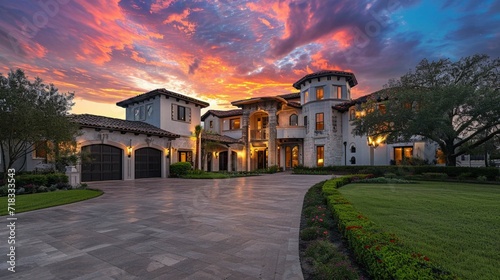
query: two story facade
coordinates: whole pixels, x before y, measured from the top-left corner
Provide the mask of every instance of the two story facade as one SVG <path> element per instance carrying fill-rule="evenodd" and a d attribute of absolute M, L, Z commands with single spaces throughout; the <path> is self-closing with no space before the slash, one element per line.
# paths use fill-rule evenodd
<path fill-rule="evenodd" d="M 298 92 L 271 96 L 256 97 L 232 102 L 234 109 L 226 110 L 209 110 L 201 116 L 201 110 L 208 107 L 209 103 L 164 89 L 156 89 L 116 103 L 126 110 L 126 120 L 86 114 L 70 116 L 72 120 L 79 125 L 81 133 L 76 140 L 78 149 L 88 160 L 77 166 L 82 181 L 121 180 L 156 177 L 169 177 L 169 165 L 176 162 L 190 162 L 194 167 L 196 159 L 201 169 L 208 171 L 249 171 L 276 166 L 285 170 L 301 165 L 310 167 L 340 165 L 385 165 L 401 163 L 405 158 L 415 157 L 440 164 L 437 144 L 416 137 L 409 143 L 384 144 L 384 139 L 372 139 L 366 136 L 354 136 L 351 121 L 364 114 L 361 104 L 369 98 L 381 99 L 383 90 L 355 99 L 351 99 L 351 89 L 358 84 L 354 74 L 346 71 L 328 70 L 305 75 L 292 85 Z M 23 162 L 24 170 L 33 170 L 43 165 L 44 161 L 35 150 L 33 159 L 26 158 Z M 197 156 L 195 127 L 202 123 L 204 128 L 199 141 L 200 150 Z"/>

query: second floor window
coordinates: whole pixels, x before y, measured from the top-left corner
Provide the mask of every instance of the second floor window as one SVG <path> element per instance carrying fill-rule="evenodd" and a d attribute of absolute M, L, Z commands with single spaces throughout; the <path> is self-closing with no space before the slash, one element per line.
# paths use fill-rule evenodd
<path fill-rule="evenodd" d="M 316 116 L 316 125 L 315 130 L 319 131 L 320 130 L 324 130 L 324 113 L 317 113 Z"/>
<path fill-rule="evenodd" d="M 296 114 L 292 114 L 290 117 L 289 124 L 291 126 L 298 126 L 298 116 Z"/>
<path fill-rule="evenodd" d="M 210 121 L 209 123 L 209 127 L 212 128 L 213 128 L 213 121 Z"/>
<path fill-rule="evenodd" d="M 235 119 L 230 119 L 230 130 L 233 130 L 240 129 L 240 119 L 238 118 L 233 118 Z"/>
<path fill-rule="evenodd" d="M 191 122 L 191 109 L 188 107 L 181 106 L 176 104 L 172 104 L 172 120 L 175 120 L 185 122 Z"/>
<path fill-rule="evenodd" d="M 324 97 L 324 88 L 322 87 L 316 87 L 316 100 L 322 100 Z"/>

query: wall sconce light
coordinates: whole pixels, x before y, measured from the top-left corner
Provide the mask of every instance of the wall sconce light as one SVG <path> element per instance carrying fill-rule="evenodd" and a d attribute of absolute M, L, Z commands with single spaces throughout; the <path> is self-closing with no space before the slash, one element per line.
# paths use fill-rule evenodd
<path fill-rule="evenodd" d="M 170 151 L 167 147 L 165 150 L 165 155 L 168 159 L 170 156 Z"/>
<path fill-rule="evenodd" d="M 218 152 L 214 152 L 215 158 L 218 158 Z"/>
<path fill-rule="evenodd" d="M 127 152 L 128 158 L 130 158 L 132 153 L 132 147 L 130 146 L 127 147 Z"/>

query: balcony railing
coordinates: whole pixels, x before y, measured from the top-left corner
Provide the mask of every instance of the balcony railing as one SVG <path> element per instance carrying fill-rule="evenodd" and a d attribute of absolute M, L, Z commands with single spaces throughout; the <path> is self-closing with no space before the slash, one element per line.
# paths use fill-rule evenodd
<path fill-rule="evenodd" d="M 304 138 L 306 133 L 306 128 L 303 126 L 289 126 L 285 127 L 278 127 L 277 130 L 277 137 L 278 139 L 295 138 Z"/>
<path fill-rule="evenodd" d="M 269 132 L 267 128 L 265 129 L 250 130 L 250 139 L 253 140 L 267 140 L 269 135 Z"/>

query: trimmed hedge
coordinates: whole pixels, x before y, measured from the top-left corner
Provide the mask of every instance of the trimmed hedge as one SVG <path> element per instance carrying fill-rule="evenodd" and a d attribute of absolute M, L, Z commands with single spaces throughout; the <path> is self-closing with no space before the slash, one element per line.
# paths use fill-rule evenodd
<path fill-rule="evenodd" d="M 325 182 L 322 188 L 323 195 L 326 197 L 328 207 L 338 222 L 338 228 L 347 241 L 359 262 L 364 266 L 369 274 L 375 279 L 457 279 L 457 277 L 449 272 L 444 270 L 430 261 L 427 257 L 412 251 L 399 242 L 396 236 L 387 233 L 355 209 L 341 194 L 338 189 L 359 177 L 351 175 L 333 179 Z"/>
<path fill-rule="evenodd" d="M 188 172 L 192 169 L 191 164 L 192 163 L 186 162 L 178 162 L 170 165 L 170 177 L 182 177 L 188 174 Z"/>
<path fill-rule="evenodd" d="M 50 173 L 46 174 L 24 174 L 15 176 L 16 184 L 16 188 L 24 187 L 28 185 L 41 186 L 49 186 L 61 183 L 68 183 L 68 178 L 66 174 L 60 173 Z"/>
<path fill-rule="evenodd" d="M 356 173 L 372 174 L 376 176 L 382 176 L 386 173 L 392 173 L 399 176 L 410 175 L 422 175 L 426 173 L 443 173 L 453 178 L 457 178 L 464 173 L 473 178 L 476 178 L 480 176 L 484 176 L 489 180 L 496 180 L 496 176 L 500 176 L 500 169 L 493 167 L 464 167 L 442 166 L 427 165 L 423 166 L 413 166 L 392 165 L 388 166 L 337 166 L 315 167 L 308 167 L 300 166 L 293 169 L 293 173 L 298 174 L 358 174 Z"/>

